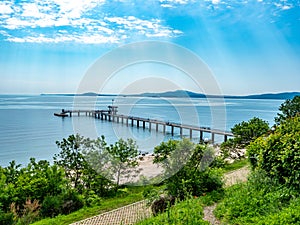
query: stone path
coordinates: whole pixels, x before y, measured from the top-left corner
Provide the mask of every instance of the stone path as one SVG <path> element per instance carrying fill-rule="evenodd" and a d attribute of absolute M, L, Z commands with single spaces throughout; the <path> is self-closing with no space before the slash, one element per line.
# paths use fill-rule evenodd
<path fill-rule="evenodd" d="M 224 180 L 225 178 L 225 186 L 227 186 L 227 187 L 235 184 L 239 182 L 245 182 L 250 171 L 248 167 L 243 167 L 243 168 L 236 170 L 233 171 L 226 174 L 225 175 Z M 203 210 L 204 214 L 204 218 L 203 219 L 209 222 L 213 225 L 218 225 L 222 223 L 214 216 L 213 212 L 217 205 L 218 204 L 213 204 L 215 205 L 203 207 L 205 208 Z"/>
<path fill-rule="evenodd" d="M 71 224 L 74 225 L 126 225 L 133 224 L 150 216 L 151 214 L 150 208 L 146 206 L 146 201 L 144 200 L 139 202 L 138 202 L 107 212 L 87 219 Z"/>

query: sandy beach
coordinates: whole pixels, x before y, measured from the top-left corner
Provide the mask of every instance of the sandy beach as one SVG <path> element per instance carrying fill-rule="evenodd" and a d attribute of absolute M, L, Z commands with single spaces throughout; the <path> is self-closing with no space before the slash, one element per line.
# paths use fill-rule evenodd
<path fill-rule="evenodd" d="M 136 183 L 141 179 L 139 178 L 143 177 L 143 179 L 149 180 L 163 173 L 163 171 L 164 171 L 162 167 L 156 164 L 153 164 L 153 162 L 154 156 L 150 155 L 146 155 L 144 156 L 139 156 L 138 160 L 139 166 L 135 169 L 140 172 L 137 174 L 139 175 L 128 178 L 123 177 L 120 179 L 120 183 L 124 184 L 127 183 Z"/>

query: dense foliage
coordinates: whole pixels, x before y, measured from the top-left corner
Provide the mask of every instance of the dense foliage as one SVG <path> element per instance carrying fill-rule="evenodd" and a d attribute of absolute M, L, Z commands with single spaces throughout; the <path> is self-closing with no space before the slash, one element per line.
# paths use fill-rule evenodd
<path fill-rule="evenodd" d="M 269 130 L 269 126 L 267 122 L 259 118 L 255 117 L 246 122 L 244 121 L 238 124 L 234 125 L 234 126 L 231 130 L 234 135 L 234 139 L 236 144 L 243 146 L 247 146 L 250 142 L 261 136 L 266 134 Z"/>
<path fill-rule="evenodd" d="M 4 168 L 0 168 L 0 193 L 1 211 L 9 214 L 13 214 L 13 219 L 10 223 L 17 221 L 22 224 L 27 224 L 33 221 L 37 216 L 49 216 L 56 212 L 50 210 L 57 210 L 57 213 L 68 213 L 81 207 L 83 203 L 77 193 L 71 191 L 68 187 L 68 180 L 65 178 L 64 171 L 56 165 L 50 165 L 48 161 L 43 160 L 36 162 L 34 158 L 31 158 L 29 163 L 26 167 L 22 168 L 13 161 L 12 161 L 8 167 Z M 61 203 L 54 208 L 53 203 L 50 207 L 47 203 L 49 196 L 55 196 Z"/>
<path fill-rule="evenodd" d="M 290 118 L 294 117 L 300 114 L 300 96 L 296 96 L 292 99 L 289 99 L 282 103 L 278 110 L 282 111 L 276 115 L 278 116 L 275 118 L 275 122 L 278 124 L 279 124 L 285 121 Z"/>
<path fill-rule="evenodd" d="M 216 211 L 216 215 L 220 218 L 227 224 L 297 224 L 291 221 L 300 221 L 300 213 L 292 207 L 300 208 L 300 199 L 297 197 L 298 193 L 292 191 L 283 185 L 279 184 L 276 180 L 272 179 L 263 171 L 256 171 L 250 175 L 247 183 L 241 183 L 226 189 L 224 198 L 221 203 L 218 204 Z M 288 223 L 282 223 L 282 221 L 286 221 Z M 279 219 L 274 221 L 274 218 Z"/>
<path fill-rule="evenodd" d="M 248 155 L 253 168 L 257 167 L 267 172 L 268 176 L 272 177 L 272 178 L 277 180 L 280 184 L 284 184 L 296 190 L 300 190 L 300 170 L 299 172 L 300 164 L 300 116 L 296 116 L 296 117 L 288 119 L 277 127 L 275 131 L 266 138 L 259 138 L 248 147 Z"/>
<path fill-rule="evenodd" d="M 235 125 L 234 126 L 231 130 L 234 136 L 235 137 L 224 142 L 221 145 L 221 149 L 222 155 L 224 159 L 234 159 L 232 160 L 240 159 L 244 157 L 244 152 L 240 150 L 244 148 L 247 146 L 253 141 L 257 139 L 259 137 L 268 134 L 269 128 L 269 126 L 267 122 L 259 118 L 255 117 L 248 121 L 244 121 Z"/>
<path fill-rule="evenodd" d="M 124 163 L 130 162 L 131 167 L 137 166 L 130 159 L 137 154 L 136 146 L 134 142 L 130 140 L 126 141 L 120 140 L 113 145 L 107 146 L 103 137 L 93 140 L 77 135 L 72 135 L 56 144 L 61 150 L 54 158 L 54 165 L 50 165 L 49 161 L 43 160 L 38 162 L 33 158 L 30 159 L 30 163 L 26 166 L 22 167 L 13 161 L 5 168 L 0 167 L 0 224 L 28 224 L 40 218 L 56 216 L 60 214 L 68 214 L 77 210 L 85 206 L 96 205 L 100 203 L 102 197 L 110 196 L 116 194 L 119 187 L 119 183 L 114 183 L 108 179 L 105 175 L 112 177 L 116 171 L 118 176 L 123 171 Z M 112 166 L 118 167 L 118 170 L 108 169 L 104 167 L 109 161 Z M 90 161 L 91 159 L 96 160 L 96 162 Z M 107 173 L 100 173 L 105 170 Z M 107 156 L 111 153 L 110 157 Z"/>
<path fill-rule="evenodd" d="M 216 214 L 224 223 L 232 224 L 299 224 L 300 218 L 300 174 L 299 170 L 300 166 L 300 121 L 299 110 L 300 112 L 299 98 L 296 97 L 292 100 L 288 100 L 281 105 L 279 117 L 275 118 L 278 127 L 268 132 L 268 135 L 262 136 L 251 142 L 247 148 L 247 154 L 253 170 L 246 183 L 236 185 L 227 189 L 225 196 L 221 203 L 217 206 Z"/>
<path fill-rule="evenodd" d="M 165 170 L 165 178 L 167 178 L 164 182 L 167 188 L 168 194 L 177 198 L 183 199 L 187 196 L 200 196 L 208 192 L 215 190 L 221 190 L 223 185 L 222 178 L 220 171 L 213 167 L 215 160 L 214 153 L 212 149 L 206 145 L 195 144 L 186 138 L 182 140 L 171 140 L 156 147 L 154 151 L 155 157 L 154 162 L 163 166 Z"/>

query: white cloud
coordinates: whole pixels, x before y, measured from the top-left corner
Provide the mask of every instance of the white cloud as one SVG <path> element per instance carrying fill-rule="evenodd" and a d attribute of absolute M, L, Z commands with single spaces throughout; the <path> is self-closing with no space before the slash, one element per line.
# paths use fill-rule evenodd
<path fill-rule="evenodd" d="M 161 7 L 168 8 L 172 8 L 173 6 L 169 4 L 161 4 Z"/>
<path fill-rule="evenodd" d="M 196 0 L 160 0 L 160 6 L 164 8 L 172 8 L 182 5 L 186 5 L 192 3 L 196 2 L 194 1 Z"/>
<path fill-rule="evenodd" d="M 220 0 L 212 0 L 212 3 L 215 4 L 219 4 L 220 2 Z"/>
<path fill-rule="evenodd" d="M 63 42 L 90 43 L 116 43 L 133 38 L 133 39 L 145 37 L 163 37 L 168 38 L 178 36 L 181 32 L 164 25 L 162 21 L 156 18 L 142 19 L 132 15 L 128 16 L 104 16 L 110 14 L 102 12 L 96 13 L 95 8 L 104 4 L 106 0 L 45 0 L 43 1 L 33 0 L 30 2 L 23 2 L 10 7 L 7 2 L 1 3 L 1 6 L 5 5 L 6 9 L 2 7 L 2 11 L 8 12 L 12 12 L 12 16 L 8 14 L 0 15 L 0 28 L 7 29 L 8 33 L 4 35 L 7 41 L 14 42 L 58 43 Z M 174 2 L 178 4 L 186 4 L 189 0 L 163 0 L 169 2 Z"/>
<path fill-rule="evenodd" d="M 114 43 L 118 43 L 119 39 L 113 36 L 109 37 L 108 37 L 101 35 L 92 35 L 94 36 L 76 34 L 68 35 L 64 35 L 60 34 L 55 37 L 52 38 L 41 35 L 36 37 L 28 36 L 20 38 L 21 37 L 11 37 L 7 38 L 8 41 L 22 43 L 55 43 L 72 42 L 88 44 L 97 44 Z"/>
<path fill-rule="evenodd" d="M 160 0 L 160 4 L 161 2 L 163 6 L 164 5 L 179 4 L 184 5 L 195 1 L 193 0 Z"/>
<path fill-rule="evenodd" d="M 10 3 L 11 2 L 5 1 L 1 2 L 0 3 L 0 14 L 10 14 L 14 12 Z"/>
<path fill-rule="evenodd" d="M 170 28 L 162 25 L 160 20 L 157 19 L 145 20 L 140 19 L 133 16 L 129 16 L 127 17 L 105 17 L 104 20 L 114 24 L 118 27 L 118 31 L 116 32 L 123 33 L 125 32 L 123 31 L 129 30 L 134 34 L 135 32 L 139 34 L 142 34 L 148 37 L 172 37 L 181 34 L 179 30 L 174 31 Z"/>
<path fill-rule="evenodd" d="M 288 10 L 292 8 L 291 6 L 285 5 L 284 6 L 283 5 L 281 9 L 284 10 Z"/>
<path fill-rule="evenodd" d="M 28 20 L 22 20 L 18 18 L 12 17 L 14 18 L 8 18 L 6 21 L 5 25 L 3 27 L 7 28 L 8 29 L 14 30 L 15 29 L 26 27 L 35 27 L 35 24 L 31 22 Z"/>
<path fill-rule="evenodd" d="M 23 6 L 23 12 L 21 16 L 26 17 L 34 17 L 38 18 L 42 17 L 42 16 L 37 5 L 34 3 L 24 3 Z"/>
<path fill-rule="evenodd" d="M 281 10 L 288 10 L 294 7 L 292 6 L 294 5 L 288 4 L 274 3 L 275 6 Z"/>
<path fill-rule="evenodd" d="M 65 15 L 70 18 L 80 18 L 84 12 L 88 11 L 88 10 L 92 9 L 98 5 L 101 4 L 105 3 L 105 0 L 50 0 L 57 5 L 60 10 L 60 13 Z"/>

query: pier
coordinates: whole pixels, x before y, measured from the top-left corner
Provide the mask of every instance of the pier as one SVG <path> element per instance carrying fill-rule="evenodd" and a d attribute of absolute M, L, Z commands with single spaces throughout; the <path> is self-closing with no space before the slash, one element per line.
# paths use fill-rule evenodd
<path fill-rule="evenodd" d="M 118 106 L 108 106 L 108 110 L 66 110 L 62 109 L 61 113 L 54 113 L 55 116 L 63 117 L 82 116 L 87 116 L 94 117 L 97 119 L 123 124 L 126 124 L 126 126 L 136 127 L 138 128 L 149 129 L 150 131 L 154 130 L 158 132 L 162 131 L 165 135 L 168 127 L 172 136 L 174 137 L 175 129 L 178 129 L 181 139 L 183 136 L 183 131 L 188 129 L 189 134 L 189 138 L 192 139 L 195 132 L 199 133 L 199 140 L 201 141 L 205 140 L 203 138 L 204 133 L 209 133 L 211 136 L 211 142 L 214 143 L 215 141 L 215 135 L 220 135 L 224 137 L 224 142 L 227 141 L 228 137 L 232 137 L 234 135 L 230 132 L 224 131 L 216 129 L 212 129 L 208 127 L 199 127 L 195 126 L 171 122 L 167 122 L 153 119 L 124 115 L 118 114 Z"/>

